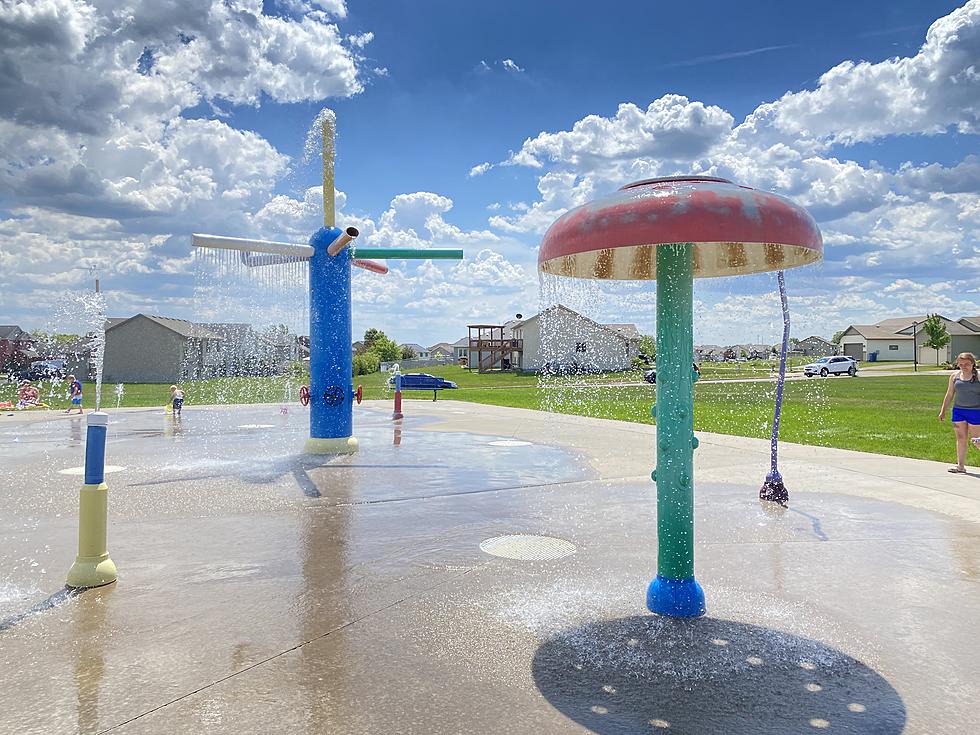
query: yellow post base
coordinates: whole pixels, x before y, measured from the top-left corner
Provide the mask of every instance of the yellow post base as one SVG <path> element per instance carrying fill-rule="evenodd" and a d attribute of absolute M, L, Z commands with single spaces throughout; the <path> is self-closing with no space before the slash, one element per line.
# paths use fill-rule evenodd
<path fill-rule="evenodd" d="M 75 588 L 86 588 L 102 586 L 117 581 L 117 571 L 114 563 L 107 553 L 99 557 L 77 557 L 67 576 L 67 586 Z"/>
<path fill-rule="evenodd" d="M 304 452 L 308 454 L 348 454 L 358 452 L 358 443 L 356 437 L 326 438 L 316 438 L 310 437 L 306 442 L 304 448 Z"/>
<path fill-rule="evenodd" d="M 68 574 L 67 585 L 76 588 L 98 587 L 116 581 L 117 577 L 116 568 L 107 551 L 107 485 L 102 483 L 97 485 L 89 484 L 83 485 L 80 492 L 79 533 L 78 555 Z"/>

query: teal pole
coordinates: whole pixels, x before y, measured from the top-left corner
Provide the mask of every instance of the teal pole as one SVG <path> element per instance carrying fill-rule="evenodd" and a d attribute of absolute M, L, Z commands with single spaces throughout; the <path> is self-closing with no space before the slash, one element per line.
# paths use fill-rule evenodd
<path fill-rule="evenodd" d="M 675 617 L 695 617 L 705 614 L 704 593 L 694 577 L 693 454 L 697 441 L 693 433 L 693 386 L 695 379 L 693 364 L 693 245 L 689 243 L 658 245 L 657 254 L 657 399 L 655 409 L 657 432 L 657 466 L 652 475 L 657 487 L 658 539 L 658 572 L 647 591 L 647 606 L 652 612 Z"/>
<path fill-rule="evenodd" d="M 463 258 L 463 249 L 443 249 L 383 248 L 353 247 L 352 257 L 360 259 L 421 259 L 425 260 L 436 259 L 450 259 L 459 260 Z"/>

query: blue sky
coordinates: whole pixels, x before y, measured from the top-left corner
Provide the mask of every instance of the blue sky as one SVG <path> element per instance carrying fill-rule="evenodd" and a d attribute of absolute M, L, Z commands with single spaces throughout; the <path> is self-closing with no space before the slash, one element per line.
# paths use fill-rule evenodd
<path fill-rule="evenodd" d="M 369 245 L 461 246 L 468 256 L 460 266 L 394 263 L 390 276 L 359 275 L 355 285 L 355 333 L 376 325 L 403 342 L 457 340 L 468 321 L 492 321 L 538 310 L 536 247 L 546 226 L 568 208 L 640 177 L 701 171 L 777 192 L 811 209 L 826 236 L 825 264 L 787 274 L 798 337 L 906 313 L 980 314 L 980 139 L 980 2 L 825 2 L 818 6 L 778 2 L 612 3 L 599 14 L 595 5 L 575 2 L 397 2 L 325 0 L 243 1 L 37 0 L 13 3 L 0 26 L 0 91 L 0 322 L 46 327 L 62 292 L 86 287 L 88 265 L 99 268 L 113 314 L 151 313 L 201 320 L 263 320 L 269 298 L 229 293 L 218 303 L 195 299 L 190 231 L 304 241 L 319 219 L 319 167 L 301 162 L 305 131 L 325 105 L 338 113 L 338 222 L 358 225 Z M 700 341 L 776 340 L 780 318 L 771 275 L 698 282 Z M 565 297 L 594 318 L 654 328 L 655 289 L 652 284 L 583 284 Z"/>

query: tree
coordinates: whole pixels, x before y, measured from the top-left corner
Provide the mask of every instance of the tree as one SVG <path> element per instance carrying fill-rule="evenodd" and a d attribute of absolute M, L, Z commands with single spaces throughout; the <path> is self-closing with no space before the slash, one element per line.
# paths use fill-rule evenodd
<path fill-rule="evenodd" d="M 369 328 L 364 335 L 364 350 L 362 354 L 372 353 L 376 355 L 381 362 L 394 362 L 402 359 L 402 351 L 400 346 L 386 335 L 383 331 L 373 328 Z"/>
<path fill-rule="evenodd" d="M 368 328 L 365 333 L 363 338 L 364 350 L 366 352 L 371 350 L 376 340 L 380 337 L 385 337 L 385 334 L 380 330 L 373 328 Z"/>
<path fill-rule="evenodd" d="M 418 356 L 415 351 L 412 347 L 406 345 L 401 348 L 401 359 L 406 360 L 410 360 L 414 359 Z"/>
<path fill-rule="evenodd" d="M 642 335 L 638 343 L 638 347 L 639 353 L 645 355 L 651 360 L 655 360 L 656 356 L 656 340 L 654 336 L 648 335 Z"/>
<path fill-rule="evenodd" d="M 395 342 L 382 333 L 381 336 L 375 339 L 369 352 L 376 354 L 381 362 L 394 362 L 402 359 L 402 352 L 400 346 Z"/>
<path fill-rule="evenodd" d="M 922 324 L 922 331 L 926 333 L 928 337 L 924 344 L 925 347 L 936 350 L 937 354 L 937 367 L 939 364 L 939 350 L 943 349 L 950 343 L 951 339 L 943 320 L 938 314 L 930 314 Z"/>
<path fill-rule="evenodd" d="M 838 345 L 844 333 L 844 330 L 839 330 L 833 334 L 831 341 L 833 344 Z"/>

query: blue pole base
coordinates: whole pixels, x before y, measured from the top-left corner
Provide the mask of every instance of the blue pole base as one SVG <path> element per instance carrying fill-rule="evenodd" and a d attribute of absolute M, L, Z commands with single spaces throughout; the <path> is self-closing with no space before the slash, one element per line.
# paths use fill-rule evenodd
<path fill-rule="evenodd" d="M 658 574 L 648 587 L 646 602 L 649 610 L 657 614 L 672 617 L 699 617 L 706 613 L 704 592 L 699 583 L 692 577 L 681 579 L 675 579 L 664 577 Z"/>

